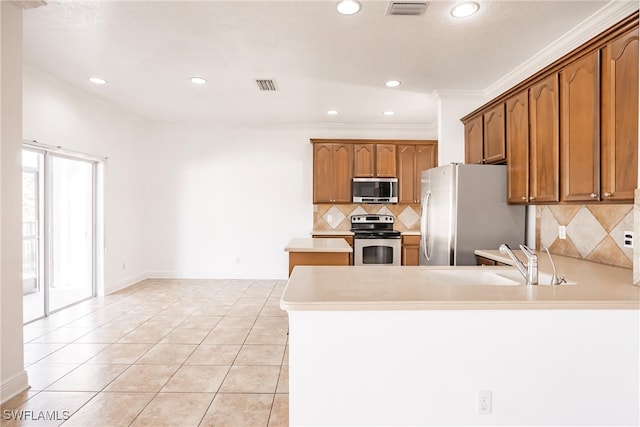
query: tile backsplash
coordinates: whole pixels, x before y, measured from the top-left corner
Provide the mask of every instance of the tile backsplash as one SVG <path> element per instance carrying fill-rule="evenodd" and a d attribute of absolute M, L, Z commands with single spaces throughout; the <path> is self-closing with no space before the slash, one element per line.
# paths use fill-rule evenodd
<path fill-rule="evenodd" d="M 539 250 L 546 247 L 553 253 L 631 269 L 633 265 L 633 249 L 624 247 L 624 232 L 634 230 L 634 214 L 633 205 L 603 205 L 562 205 L 538 206 L 536 210 L 536 246 Z M 566 226 L 566 239 L 559 239 L 559 226 Z"/>
<path fill-rule="evenodd" d="M 624 247 L 624 232 L 634 230 L 634 205 L 562 205 L 536 206 L 536 247 L 539 251 L 545 246 L 553 253 L 631 269 L 633 265 L 633 249 Z M 331 231 L 348 231 L 350 227 L 349 215 L 358 214 L 391 214 L 397 218 L 393 229 L 401 231 L 420 231 L 420 204 L 316 204 L 314 208 L 314 230 Z M 559 226 L 566 226 L 566 239 L 559 239 Z"/>
<path fill-rule="evenodd" d="M 314 230 L 324 230 L 346 231 L 350 230 L 351 226 L 349 216 L 357 214 L 390 214 L 396 217 L 394 229 L 400 231 L 420 231 L 420 205 L 406 204 L 318 204 L 314 206 Z"/>

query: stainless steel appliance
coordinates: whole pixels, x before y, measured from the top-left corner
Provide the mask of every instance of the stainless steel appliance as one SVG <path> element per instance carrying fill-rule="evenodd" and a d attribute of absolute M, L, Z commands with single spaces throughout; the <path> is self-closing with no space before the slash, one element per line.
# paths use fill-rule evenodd
<path fill-rule="evenodd" d="M 352 195 L 353 203 L 398 203 L 398 178 L 353 178 L 352 183 Z"/>
<path fill-rule="evenodd" d="M 517 248 L 519 244 L 524 244 L 525 237 L 526 211 L 524 206 L 508 205 L 506 199 L 507 191 L 506 186 L 507 174 L 505 165 L 484 165 L 450 164 L 421 172 L 422 187 L 420 261 L 420 265 L 476 265 L 474 249 L 496 249 L 505 242 Z"/>
<path fill-rule="evenodd" d="M 354 233 L 354 265 L 401 265 L 401 232 L 392 230 L 395 219 L 392 215 L 367 214 L 365 215 L 353 215 L 350 217 L 351 223 L 351 229 Z"/>

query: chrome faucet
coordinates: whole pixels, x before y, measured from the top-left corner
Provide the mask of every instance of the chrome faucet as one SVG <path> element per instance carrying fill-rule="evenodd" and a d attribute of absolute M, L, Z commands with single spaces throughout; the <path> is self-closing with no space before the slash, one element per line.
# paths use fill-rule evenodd
<path fill-rule="evenodd" d="M 500 252 L 509 256 L 513 261 L 515 266 L 526 280 L 526 285 L 538 285 L 538 264 L 537 255 L 529 248 L 525 245 L 520 245 L 520 248 L 527 258 L 527 266 L 525 267 L 523 263 L 517 258 L 511 249 L 507 244 L 502 244 L 499 248 Z"/>
<path fill-rule="evenodd" d="M 552 276 L 550 281 L 550 285 L 559 285 L 566 282 L 565 278 L 562 276 L 557 276 L 556 267 L 550 252 L 549 252 L 548 248 L 544 247 L 542 248 L 547 254 L 553 270 Z"/>

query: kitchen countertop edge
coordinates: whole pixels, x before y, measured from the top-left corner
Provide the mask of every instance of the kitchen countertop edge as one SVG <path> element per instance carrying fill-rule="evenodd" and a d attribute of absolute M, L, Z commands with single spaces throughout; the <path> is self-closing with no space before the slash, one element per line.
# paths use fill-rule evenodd
<path fill-rule="evenodd" d="M 565 275 L 568 280 L 575 281 L 575 285 L 548 286 L 550 285 L 507 287 L 488 285 L 453 285 L 433 283 L 423 286 L 421 269 L 430 267 L 368 267 L 306 267 L 294 272 L 290 278 L 280 303 L 281 308 L 290 311 L 378 311 L 427 310 L 502 310 L 578 309 L 583 310 L 620 309 L 640 310 L 640 287 L 632 285 L 632 270 L 559 255 L 553 255 L 558 275 Z M 512 265 L 512 261 L 496 250 L 476 250 L 475 254 Z M 552 269 L 545 252 L 538 252 L 539 271 L 550 273 Z M 514 267 L 465 266 L 444 268 L 511 269 Z M 514 251 L 522 261 L 525 256 L 519 251 Z"/>

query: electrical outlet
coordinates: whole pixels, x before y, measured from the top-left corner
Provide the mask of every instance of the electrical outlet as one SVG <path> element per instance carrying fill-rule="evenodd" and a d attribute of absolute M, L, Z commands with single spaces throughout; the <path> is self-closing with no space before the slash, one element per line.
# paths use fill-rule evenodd
<path fill-rule="evenodd" d="M 560 224 L 558 232 L 559 235 L 559 239 L 563 239 L 562 240 L 566 239 L 566 226 Z"/>
<path fill-rule="evenodd" d="M 624 247 L 629 248 L 633 248 L 633 231 L 625 231 L 623 232 L 624 236 Z"/>
<path fill-rule="evenodd" d="M 492 392 L 487 390 L 480 390 L 477 394 L 477 414 L 491 414 L 492 408 Z"/>

